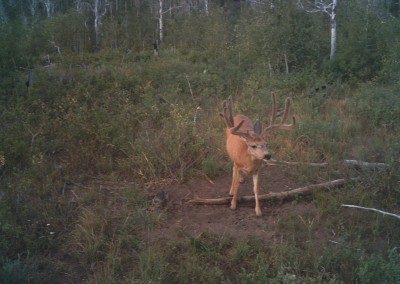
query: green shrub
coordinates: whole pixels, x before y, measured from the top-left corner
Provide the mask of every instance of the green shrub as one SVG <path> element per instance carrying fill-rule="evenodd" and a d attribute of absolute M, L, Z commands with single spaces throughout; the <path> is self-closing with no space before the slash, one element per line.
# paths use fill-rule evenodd
<path fill-rule="evenodd" d="M 7 258 L 1 257 L 0 258 L 0 283 L 14 284 L 25 283 L 29 283 L 29 278 L 30 280 L 29 274 L 30 272 L 28 266 L 22 263 L 19 257 L 17 259 L 13 260 Z"/>
<path fill-rule="evenodd" d="M 382 127 L 392 131 L 397 128 L 400 117 L 400 110 L 396 106 L 400 104 L 400 98 L 394 90 L 389 88 L 374 86 L 374 83 L 367 83 L 362 86 L 359 92 L 352 97 L 350 102 L 348 111 L 357 115 L 357 119 L 360 119 L 365 126 L 378 127 Z M 367 130 L 372 131 L 372 128 Z"/>
<path fill-rule="evenodd" d="M 400 259 L 400 254 L 394 249 L 388 252 L 388 256 L 384 256 L 381 254 L 374 254 L 366 258 L 358 270 L 357 274 L 361 283 L 400 283 L 400 265 L 399 267 Z"/>

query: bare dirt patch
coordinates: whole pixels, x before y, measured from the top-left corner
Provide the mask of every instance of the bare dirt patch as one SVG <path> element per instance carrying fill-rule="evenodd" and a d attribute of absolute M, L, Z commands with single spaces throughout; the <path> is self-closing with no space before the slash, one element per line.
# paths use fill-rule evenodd
<path fill-rule="evenodd" d="M 200 235 L 205 231 L 238 239 L 245 239 L 252 235 L 267 240 L 274 238 L 277 233 L 277 223 L 282 217 L 291 213 L 300 214 L 307 210 L 314 210 L 314 205 L 309 202 L 290 202 L 284 203 L 262 202 L 262 217 L 255 217 L 254 202 L 244 203 L 239 203 L 236 210 L 231 210 L 229 205 L 193 205 L 186 202 L 195 196 L 207 198 L 227 197 L 231 182 L 231 177 L 228 173 L 209 181 L 205 178 L 197 178 L 182 184 L 171 184 L 160 189 L 154 190 L 154 194 L 158 191 L 162 190 L 168 193 L 168 202 L 166 208 L 166 217 L 159 227 L 153 232 L 162 239 L 177 240 L 190 236 L 195 237 Z M 260 193 L 288 191 L 299 186 L 293 181 L 288 179 L 281 167 L 270 166 L 261 168 L 260 183 Z M 247 178 L 245 182 L 239 187 L 239 195 L 253 195 L 251 178 Z"/>

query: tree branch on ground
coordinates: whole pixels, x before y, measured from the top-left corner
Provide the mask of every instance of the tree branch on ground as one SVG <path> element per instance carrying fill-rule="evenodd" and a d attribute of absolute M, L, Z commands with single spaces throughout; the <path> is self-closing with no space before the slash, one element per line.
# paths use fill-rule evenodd
<path fill-rule="evenodd" d="M 265 194 L 259 195 L 259 200 L 272 200 L 276 199 L 281 201 L 289 199 L 294 197 L 297 195 L 306 195 L 318 190 L 327 190 L 332 189 L 345 184 L 352 181 L 357 181 L 361 178 L 356 177 L 354 178 L 346 179 L 344 178 L 307 186 L 298 188 L 292 190 L 281 192 L 272 192 Z M 189 200 L 188 203 L 200 205 L 222 205 L 229 204 L 231 200 L 231 197 L 211 198 L 213 199 L 202 198 L 195 196 L 194 199 Z M 240 203 L 254 201 L 255 199 L 254 195 L 249 196 L 244 196 L 238 197 L 237 201 Z"/>
<path fill-rule="evenodd" d="M 268 160 L 270 161 L 265 161 L 267 165 L 273 166 L 278 165 L 304 165 L 318 167 L 323 167 L 328 166 L 328 164 L 327 162 L 319 163 L 298 162 L 281 161 L 275 160 Z"/>
<path fill-rule="evenodd" d="M 387 164 L 378 162 L 367 162 L 359 160 L 349 160 L 345 159 L 342 163 L 347 166 L 352 166 L 358 169 L 364 168 L 368 168 L 373 170 L 380 169 L 387 167 Z M 279 160 L 268 160 L 270 161 L 265 161 L 267 165 L 273 166 L 284 165 L 301 165 L 317 167 L 325 167 L 329 165 L 327 162 L 318 163 L 302 162 L 279 161 L 277 161 Z"/>
<path fill-rule="evenodd" d="M 386 215 L 394 217 L 398 219 L 400 219 L 400 215 L 384 211 L 378 209 L 365 207 L 353 205 L 349 205 L 343 204 L 340 206 L 345 207 L 359 209 L 365 210 L 372 211 L 380 213 L 384 215 Z"/>
<path fill-rule="evenodd" d="M 356 168 L 363 168 L 378 169 L 382 169 L 386 167 L 387 165 L 384 163 L 370 162 L 366 162 L 358 160 L 345 160 L 344 159 L 343 164 L 350 166 L 354 166 Z"/>

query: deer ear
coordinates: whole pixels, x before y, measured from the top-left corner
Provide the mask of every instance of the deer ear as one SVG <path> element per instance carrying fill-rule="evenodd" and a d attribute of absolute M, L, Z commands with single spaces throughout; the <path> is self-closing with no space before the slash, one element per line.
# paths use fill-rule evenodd
<path fill-rule="evenodd" d="M 254 125 L 254 131 L 257 135 L 261 135 L 262 131 L 262 126 L 259 120 L 257 120 Z"/>

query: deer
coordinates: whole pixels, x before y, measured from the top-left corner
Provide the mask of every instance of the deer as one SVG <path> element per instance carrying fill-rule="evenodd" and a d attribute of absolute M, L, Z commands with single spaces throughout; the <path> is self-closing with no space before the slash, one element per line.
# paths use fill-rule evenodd
<path fill-rule="evenodd" d="M 278 129 L 285 130 L 291 130 L 295 127 L 296 121 L 293 115 L 291 124 L 285 124 L 289 114 L 291 99 L 290 97 L 286 98 L 284 110 L 278 112 L 278 106 L 275 93 L 272 93 L 272 98 L 273 106 L 269 125 L 264 130 L 259 119 L 253 124 L 252 120 L 243 114 L 233 115 L 233 100 L 231 95 L 228 99 L 223 102 L 223 112 L 219 114 L 224 118 L 226 129 L 226 149 L 230 158 L 233 162 L 232 183 L 228 194 L 232 196 L 231 203 L 231 209 L 236 209 L 239 184 L 244 180 L 244 176 L 252 175 L 253 181 L 253 189 L 255 197 L 255 212 L 256 216 L 261 216 L 262 212 L 260 207 L 259 196 L 259 175 L 260 169 L 264 160 L 270 160 L 272 156 L 266 141 L 266 136 L 270 131 Z M 280 123 L 276 123 L 277 117 L 282 117 Z"/>

